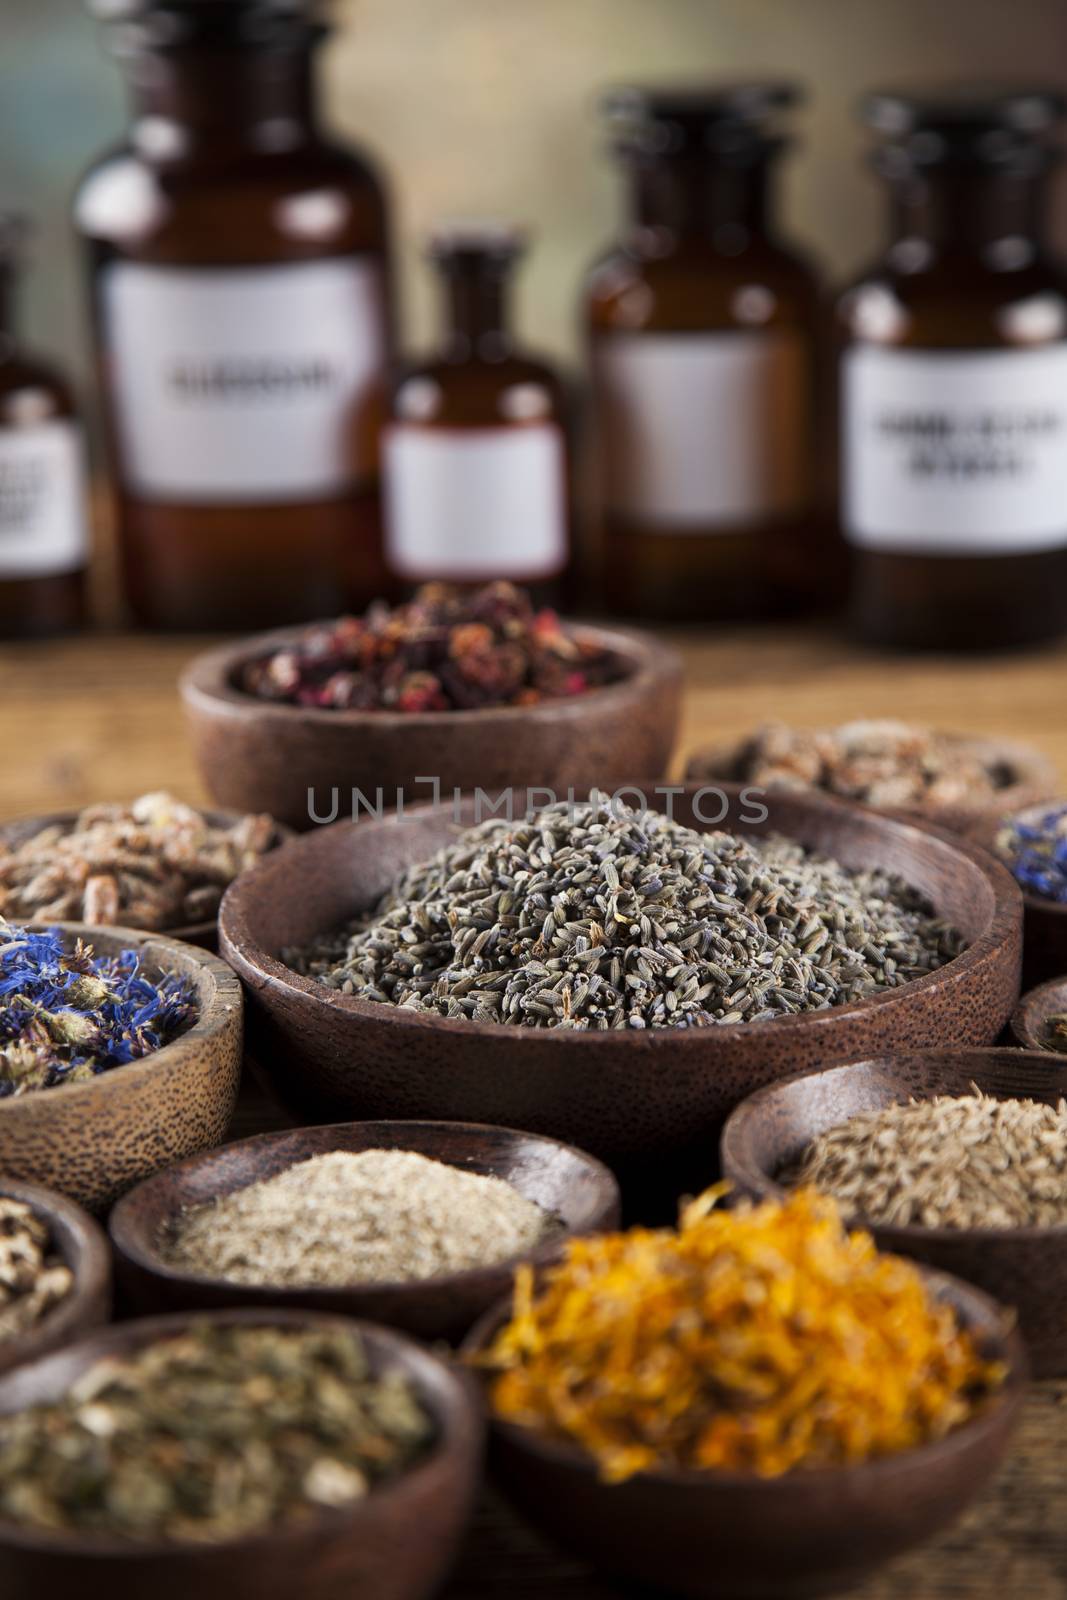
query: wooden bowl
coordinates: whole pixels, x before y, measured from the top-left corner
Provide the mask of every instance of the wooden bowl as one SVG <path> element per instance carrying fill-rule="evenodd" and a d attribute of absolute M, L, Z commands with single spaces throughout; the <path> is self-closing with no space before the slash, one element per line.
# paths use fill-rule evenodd
<path fill-rule="evenodd" d="M 141 1543 L 109 1537 L 43 1532 L 0 1522 L 0 1584 L 8 1595 L 81 1596 L 86 1600 L 225 1600 L 308 1600 L 422 1600 L 433 1591 L 451 1561 L 470 1510 L 479 1469 L 482 1427 L 476 1392 L 466 1376 L 396 1333 L 369 1325 L 346 1323 L 361 1333 L 373 1372 L 402 1368 L 440 1428 L 440 1442 L 425 1461 L 349 1508 L 323 1511 L 294 1526 L 213 1544 L 165 1542 Z M 0 1415 L 58 1399 L 95 1361 L 129 1354 L 161 1338 L 184 1331 L 194 1319 L 176 1315 L 121 1324 L 46 1359 L 23 1368 L 0 1381 Z M 308 1313 L 236 1311 L 215 1314 L 210 1320 L 220 1325 L 324 1326 L 344 1320 Z"/>
<path fill-rule="evenodd" d="M 926 821 L 959 833 L 968 834 L 988 821 L 1048 799 L 1055 794 L 1059 781 L 1056 767 L 1044 754 L 1029 745 L 1008 739 L 980 737 L 957 733 L 941 733 L 941 737 L 983 761 L 988 768 L 1003 770 L 1007 780 L 991 802 L 987 797 L 947 805 L 917 805 L 892 808 L 893 814 L 909 816 L 920 822 Z M 741 776 L 740 761 L 748 740 L 738 740 L 692 755 L 687 766 L 687 781 L 746 781 Z"/>
<path fill-rule="evenodd" d="M 1067 1053 L 1055 1051 L 1047 1042 L 1049 1020 L 1054 1016 L 1067 1013 L 1067 977 L 1061 977 L 1049 981 L 1029 991 L 1023 995 L 1010 1021 L 1011 1034 L 1023 1050 L 1050 1053 L 1053 1057 L 1062 1056 L 1065 1070 L 1067 1070 Z"/>
<path fill-rule="evenodd" d="M 354 1316 L 399 1328 L 425 1340 L 462 1338 L 476 1319 L 508 1290 L 515 1260 L 422 1281 L 329 1288 L 259 1288 L 188 1274 L 168 1266 L 158 1247 L 161 1231 L 183 1210 L 273 1176 L 304 1160 L 335 1150 L 397 1149 L 413 1151 L 471 1172 L 501 1178 L 561 1220 L 564 1228 L 526 1258 L 538 1262 L 554 1259 L 568 1237 L 617 1227 L 620 1213 L 618 1183 L 604 1165 L 570 1146 L 507 1129 L 455 1123 L 382 1122 L 328 1126 L 254 1137 L 182 1163 L 142 1183 L 115 1206 L 109 1226 L 121 1283 L 139 1312 L 247 1305 L 297 1307 Z"/>
<path fill-rule="evenodd" d="M 776 1174 L 821 1133 L 861 1113 L 940 1094 L 966 1094 L 972 1085 L 997 1098 L 1021 1097 L 1054 1104 L 1067 1095 L 1067 1061 L 1058 1067 L 1054 1055 L 1005 1049 L 934 1051 L 849 1064 L 791 1079 L 755 1094 L 735 1110 L 722 1133 L 723 1174 L 743 1193 L 758 1198 L 783 1195 Z M 881 1249 L 913 1258 L 973 1283 L 1004 1305 L 1015 1306 L 1036 1376 L 1067 1374 L 1067 1225 L 1052 1228 L 960 1229 L 883 1225 L 858 1213 L 849 1219 L 871 1231 Z"/>
<path fill-rule="evenodd" d="M 25 1203 L 49 1228 L 53 1250 L 74 1277 L 70 1292 L 32 1328 L 12 1338 L 0 1342 L 0 1374 L 61 1347 L 108 1322 L 111 1312 L 112 1286 L 111 1255 L 106 1238 L 98 1224 L 80 1208 L 61 1195 L 36 1184 L 17 1182 L 6 1177 L 0 1178 L 0 1196 Z"/>
<path fill-rule="evenodd" d="M 66 833 L 72 830 L 80 814 L 78 809 L 18 818 L 0 825 L 0 841 L 17 847 L 46 829 L 55 826 L 61 826 Z M 164 936 L 214 951 L 217 950 L 217 917 L 211 919 L 157 931 Z M 229 826 L 239 821 L 244 812 L 199 808 L 209 824 L 216 826 Z M 276 823 L 271 848 L 275 848 L 292 835 L 292 830 Z M 53 926 L 56 919 L 34 918 L 30 922 Z"/>
<path fill-rule="evenodd" d="M 1023 980 L 1025 988 L 1033 988 L 1067 973 L 1067 905 L 1039 897 L 1023 890 L 1024 918 Z M 995 846 L 996 837 L 1002 825 L 1031 807 L 1016 807 L 1008 809 L 1000 808 L 995 816 L 976 826 L 970 834 L 974 841 L 986 848 L 1000 861 L 1004 860 Z"/>
<path fill-rule="evenodd" d="M 618 682 L 582 695 L 529 706 L 415 714 L 303 708 L 263 701 L 234 687 L 240 665 L 300 636 L 305 629 L 292 627 L 198 655 L 182 675 L 181 690 L 198 764 L 207 790 L 219 804 L 240 809 L 264 809 L 299 831 L 353 812 L 352 790 L 363 793 L 369 806 L 398 804 L 398 792 L 408 804 L 429 801 L 435 778 L 444 797 L 479 786 L 495 794 L 508 786 L 545 785 L 564 799 L 568 786 L 587 791 L 594 783 L 609 787 L 666 771 L 680 716 L 682 669 L 678 654 L 647 634 L 582 625 L 578 632 L 618 656 L 626 675 Z"/>
<path fill-rule="evenodd" d="M 104 1211 L 119 1194 L 162 1167 L 221 1141 L 233 1111 L 239 1083 L 242 1047 L 242 995 L 234 974 L 217 956 L 169 938 L 122 928 L 95 929 L 77 923 L 56 924 L 73 938 L 83 936 L 101 957 L 129 948 L 142 949 L 153 969 L 169 974 L 188 975 L 196 985 L 199 1014 L 192 1026 L 158 1051 L 142 1059 L 112 1069 L 84 1083 L 67 1084 L 0 1100 L 0 1170 L 7 1177 L 41 1182 L 96 1212 Z"/>
<path fill-rule="evenodd" d="M 525 1517 L 551 1539 L 615 1576 L 699 1600 L 804 1600 L 850 1588 L 883 1564 L 938 1532 L 958 1517 L 995 1473 L 1019 1416 L 1025 1388 L 1026 1362 L 1020 1338 L 1006 1326 L 1002 1310 L 980 1292 L 944 1274 L 927 1274 L 933 1292 L 952 1303 L 961 1321 L 974 1331 L 986 1355 L 1009 1364 L 1007 1384 L 983 1413 L 936 1443 L 859 1465 L 799 1471 L 775 1479 L 725 1472 L 660 1472 L 639 1474 L 617 1485 L 602 1482 L 590 1457 L 577 1446 L 544 1438 L 531 1428 L 490 1418 L 490 1462 L 494 1477 Z M 483 1351 L 511 1309 L 506 1302 L 476 1326 L 463 1350 L 470 1356 Z"/>
<path fill-rule="evenodd" d="M 855 868 L 879 865 L 898 871 L 961 929 L 970 948 L 937 971 L 875 998 L 832 1009 L 770 1021 L 674 1030 L 576 1031 L 454 1021 L 341 994 L 290 971 L 279 954 L 375 905 L 401 868 L 430 856 L 453 834 L 452 817 L 429 808 L 378 821 L 340 824 L 294 842 L 244 875 L 228 892 L 220 915 L 220 947 L 247 986 L 250 1046 L 278 1096 L 302 1121 L 414 1118 L 487 1122 L 549 1134 L 609 1160 L 638 1157 L 659 1162 L 697 1144 L 704 1174 L 724 1116 L 753 1089 L 809 1066 L 939 1042 L 990 1043 L 997 1037 L 1017 1000 L 1022 898 L 1012 879 L 987 854 L 948 834 L 820 797 L 768 794 L 763 822 L 729 789 L 724 825 L 752 835 L 778 830 Z M 674 797 L 674 817 L 697 826 L 692 790 Z M 707 793 L 699 803 L 706 816 L 717 812 Z"/>

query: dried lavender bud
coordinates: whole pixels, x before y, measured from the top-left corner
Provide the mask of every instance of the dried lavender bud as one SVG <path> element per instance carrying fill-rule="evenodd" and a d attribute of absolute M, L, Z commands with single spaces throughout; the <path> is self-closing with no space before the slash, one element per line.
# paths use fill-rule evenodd
<path fill-rule="evenodd" d="M 0 918 L 0 1099 L 82 1080 L 152 1053 L 170 1040 L 196 1016 L 195 988 L 189 977 L 148 977 L 139 951 L 126 950 L 113 957 L 95 958 L 91 947 L 80 940 L 69 949 L 59 928 L 41 931 L 17 927 Z"/>
<path fill-rule="evenodd" d="M 1003 822 L 995 841 L 996 852 L 1003 858 L 1024 891 L 1036 897 L 1067 904 L 1067 803 L 1033 808 Z"/>
<path fill-rule="evenodd" d="M 245 664 L 238 675 L 238 687 L 257 697 L 290 704 L 330 709 L 385 710 L 415 713 L 527 704 L 577 695 L 617 680 L 624 670 L 615 656 L 564 628 L 554 611 L 535 612 L 527 593 L 501 581 L 472 592 L 440 584 L 424 585 L 411 603 L 393 610 L 378 603 L 363 618 L 345 617 L 307 629 L 297 642 Z"/>

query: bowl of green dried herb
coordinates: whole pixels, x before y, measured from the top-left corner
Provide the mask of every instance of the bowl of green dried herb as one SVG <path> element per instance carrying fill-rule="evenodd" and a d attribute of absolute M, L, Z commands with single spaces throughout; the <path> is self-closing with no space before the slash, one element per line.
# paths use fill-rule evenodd
<path fill-rule="evenodd" d="M 145 1319 L 115 1327 L 0 1379 L 0 1581 L 8 1593 L 107 1595 L 112 1600 L 293 1600 L 339 1600 L 362 1594 L 378 1600 L 425 1600 L 449 1566 L 470 1511 L 479 1471 L 483 1425 L 476 1393 L 465 1375 L 395 1332 L 344 1319 L 303 1313 L 238 1311 L 205 1316 Z"/>
<path fill-rule="evenodd" d="M 104 1211 L 123 1190 L 174 1160 L 221 1141 L 236 1101 L 241 1065 L 243 1005 L 239 982 L 221 960 L 196 946 L 124 928 L 92 928 L 77 924 L 19 926 L 0 921 L 0 1163 L 6 1176 L 43 1183 L 95 1211 Z"/>
<path fill-rule="evenodd" d="M 699 1182 L 725 1116 L 748 1092 L 800 1068 L 930 1041 L 991 1043 L 1007 1021 L 1018 995 L 1022 899 L 1007 870 L 955 835 L 826 798 L 770 792 L 761 800 L 724 785 L 717 801 L 695 786 L 673 795 L 673 820 L 663 791 L 648 791 L 648 810 L 605 800 L 527 809 L 519 795 L 515 817 L 476 822 L 477 798 L 467 798 L 458 817 L 429 808 L 386 819 L 338 824 L 297 840 L 244 875 L 228 892 L 220 917 L 220 948 L 247 985 L 250 1046 L 274 1090 L 304 1122 L 422 1118 L 493 1123 L 561 1138 L 617 1166 L 656 1168 L 682 1191 L 693 1179 L 681 1158 L 693 1153 Z"/>
<path fill-rule="evenodd" d="M 1011 1019 L 1011 1031 L 1017 1044 L 1025 1050 L 1045 1050 L 1067 1054 L 1067 976 L 1055 978 L 1030 990 L 1023 995 Z"/>

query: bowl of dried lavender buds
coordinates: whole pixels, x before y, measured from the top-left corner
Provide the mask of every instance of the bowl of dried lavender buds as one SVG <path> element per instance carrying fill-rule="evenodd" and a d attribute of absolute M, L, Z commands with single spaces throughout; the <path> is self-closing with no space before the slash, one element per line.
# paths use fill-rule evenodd
<path fill-rule="evenodd" d="M 1060 800 L 1033 806 L 1009 814 L 1004 812 L 975 830 L 975 838 L 1006 864 L 1022 889 L 1025 905 L 1023 979 L 1030 988 L 1067 973 L 1067 801 Z"/>
<path fill-rule="evenodd" d="M 203 781 L 217 804 L 242 810 L 263 809 L 300 831 L 364 805 L 372 809 L 426 801 L 435 782 L 444 796 L 480 785 L 492 793 L 516 785 L 544 784 L 558 793 L 595 782 L 613 785 L 665 772 L 679 723 L 682 675 L 678 654 L 648 635 L 590 624 L 564 623 L 552 612 L 535 610 L 526 595 L 509 584 L 494 584 L 470 593 L 431 585 L 404 607 L 373 606 L 366 615 L 263 635 L 202 654 L 185 671 L 180 688 Z"/>
<path fill-rule="evenodd" d="M 229 889 L 220 916 L 220 948 L 247 985 L 250 1045 L 275 1093 L 304 1121 L 411 1118 L 489 1122 L 561 1138 L 610 1162 L 647 1159 L 686 1184 L 678 1154 L 694 1146 L 704 1163 L 725 1116 L 752 1089 L 808 1066 L 931 1041 L 989 1043 L 997 1037 L 1017 1002 L 1022 899 L 1006 869 L 958 837 L 822 797 L 768 792 L 763 802 L 725 785 L 715 799 L 704 789 L 649 794 L 643 811 L 616 797 L 542 807 L 519 796 L 516 818 L 478 821 L 478 798 L 467 798 L 457 821 L 433 808 L 321 829 L 265 859 Z"/>
<path fill-rule="evenodd" d="M 1011 1032 L 1016 1042 L 1022 1049 L 1052 1051 L 1067 1055 L 1067 975 L 1047 981 L 1023 994 L 1011 1020 Z"/>
<path fill-rule="evenodd" d="M 240 984 L 220 959 L 194 946 L 124 928 L 93 929 L 76 924 L 21 926 L 0 921 L 0 1160 L 5 1176 L 44 1183 L 95 1211 L 102 1211 L 123 1191 L 164 1165 L 221 1141 L 233 1110 L 240 1076 L 243 1008 Z"/>
<path fill-rule="evenodd" d="M 389 1600 L 423 1600 L 440 1585 L 469 1517 L 480 1464 L 483 1425 L 473 1384 L 465 1374 L 389 1329 L 309 1313 L 236 1311 L 208 1316 L 141 1319 L 112 1328 L 0 1379 L 0 1580 L 6 1593 L 164 1600 L 340 1600 L 347 1595 Z"/>
<path fill-rule="evenodd" d="M 553 1140 L 512 1130 L 454 1123 L 384 1122 L 345 1124 L 261 1135 L 185 1161 L 151 1177 L 119 1201 L 108 1224 L 127 1301 L 141 1312 L 272 1305 L 330 1311 L 400 1328 L 425 1340 L 459 1340 L 482 1313 L 506 1292 L 515 1262 L 553 1260 L 568 1238 L 618 1225 L 619 1187 L 609 1170 L 589 1155 Z"/>
<path fill-rule="evenodd" d="M 36 1184 L 20 1183 L 6 1177 L 0 1180 L 0 1373 L 59 1348 L 108 1321 L 111 1310 L 112 1270 L 108 1241 L 99 1225 L 82 1209 L 63 1196 Z"/>
<path fill-rule="evenodd" d="M 217 941 L 217 913 L 225 888 L 240 873 L 290 834 L 267 815 L 206 811 L 187 805 L 165 792 L 141 795 L 129 804 L 97 804 L 78 810 L 17 819 L 0 825 L 0 917 L 13 922 L 75 922 L 97 927 L 122 925 L 215 949 Z"/>
<path fill-rule="evenodd" d="M 1047 799 L 1057 791 L 1056 767 L 1038 750 L 1015 741 L 936 731 L 891 719 L 861 719 L 832 728 L 809 730 L 768 722 L 740 741 L 695 754 L 688 763 L 687 778 L 691 781 L 729 780 L 763 787 L 827 793 L 885 810 L 911 815 L 965 833 L 993 817 Z"/>
<path fill-rule="evenodd" d="M 683 1207 L 677 1229 L 641 1229 L 574 1242 L 561 1263 L 538 1274 L 520 1268 L 513 1294 L 474 1330 L 464 1350 L 486 1388 L 491 1424 L 490 1465 L 503 1490 L 541 1531 L 612 1575 L 697 1600 L 801 1600 L 851 1589 L 877 1568 L 954 1521 L 994 1474 L 1018 1419 L 1025 1383 L 1026 1359 L 1009 1317 L 991 1299 L 955 1279 L 878 1252 L 868 1235 L 848 1232 L 833 1202 L 806 1190 L 783 1201 L 725 1209 L 715 1188 Z"/>
<path fill-rule="evenodd" d="M 798 1077 L 757 1093 L 739 1107 L 727 1122 L 722 1141 L 723 1172 L 742 1194 L 777 1197 L 795 1186 L 811 1186 L 835 1199 L 849 1219 L 871 1231 L 879 1246 L 955 1274 L 1016 1310 L 1035 1374 L 1047 1376 L 1067 1374 L 1067 1068 L 1043 1053 L 1006 1049 L 933 1051 L 854 1063 Z"/>

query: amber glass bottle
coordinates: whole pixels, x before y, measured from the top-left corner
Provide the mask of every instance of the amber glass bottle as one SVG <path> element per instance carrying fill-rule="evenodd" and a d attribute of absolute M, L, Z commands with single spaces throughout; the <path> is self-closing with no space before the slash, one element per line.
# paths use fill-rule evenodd
<path fill-rule="evenodd" d="M 665 618 L 752 618 L 804 602 L 813 586 L 815 362 L 819 292 L 810 266 L 780 239 L 773 222 L 772 172 L 786 141 L 774 130 L 775 117 L 799 98 L 788 84 L 755 84 L 693 90 L 617 90 L 606 99 L 631 188 L 631 224 L 622 242 L 595 265 L 586 292 L 603 528 L 605 595 L 612 610 Z"/>
<path fill-rule="evenodd" d="M 13 285 L 23 232 L 21 220 L 12 216 L 0 216 L 0 638 L 30 637 L 75 629 L 85 620 L 85 569 L 88 551 L 85 463 L 82 431 L 67 384 L 51 367 L 23 352 L 14 336 Z"/>
<path fill-rule="evenodd" d="M 509 276 L 523 248 L 523 236 L 510 229 L 465 226 L 441 230 L 431 241 L 429 255 L 441 275 L 445 307 L 445 337 L 435 357 L 403 369 L 396 384 L 383 451 L 387 557 L 391 571 L 407 583 L 435 579 L 470 583 L 505 577 L 528 586 L 543 598 L 557 598 L 569 551 L 568 406 L 563 386 L 550 364 L 517 346 L 509 330 L 507 292 Z"/>
<path fill-rule="evenodd" d="M 254 626 L 327 614 L 370 600 L 384 583 L 375 462 L 390 341 L 385 200 L 380 182 L 363 158 L 324 139 L 314 114 L 313 49 L 323 35 L 310 0 L 95 0 L 99 12 L 121 20 L 111 32 L 133 91 L 134 117 L 128 144 L 99 162 L 80 184 L 75 217 L 89 245 L 96 327 L 119 493 L 120 540 L 128 595 L 136 619 L 152 627 L 186 628 Z"/>
<path fill-rule="evenodd" d="M 852 554 L 851 612 L 855 630 L 872 643 L 906 647 L 983 649 L 1037 640 L 1067 628 L 1067 272 L 1047 251 L 1044 236 L 1047 179 L 1056 152 L 1047 133 L 1066 109 L 1062 97 L 1044 92 L 955 92 L 943 96 L 875 94 L 864 105 L 866 121 L 886 137 L 873 162 L 891 189 L 891 242 L 886 256 L 839 301 L 842 523 Z"/>

